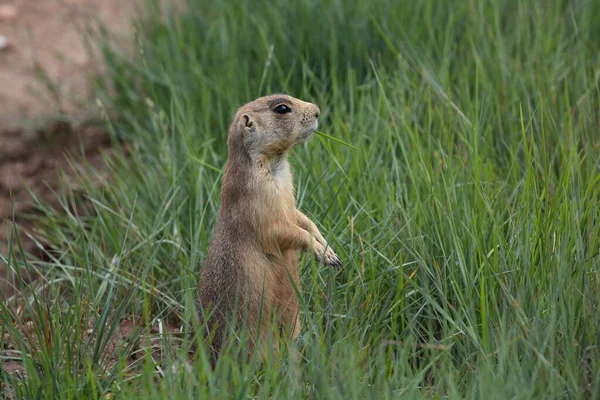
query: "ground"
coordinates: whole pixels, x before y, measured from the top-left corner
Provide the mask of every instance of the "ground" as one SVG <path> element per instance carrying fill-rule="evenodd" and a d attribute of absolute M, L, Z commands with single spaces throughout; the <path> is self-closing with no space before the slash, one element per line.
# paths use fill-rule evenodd
<path fill-rule="evenodd" d="M 87 159 L 97 166 L 101 166 L 100 151 L 108 147 L 108 137 L 102 129 L 87 122 L 93 115 L 87 82 L 89 71 L 98 72 L 102 66 L 94 65 L 82 40 L 81 28 L 98 17 L 115 37 L 127 40 L 129 27 L 128 20 L 133 15 L 130 1 L 126 7 L 118 0 L 20 0 L 0 3 L 0 35 L 7 41 L 0 51 L 0 254 L 6 254 L 8 237 L 14 220 L 25 231 L 32 232 L 32 226 L 24 218 L 26 214 L 34 212 L 33 199 L 27 188 L 43 201 L 53 205 L 57 204 L 53 192 L 59 182 L 58 170 L 62 169 L 69 173 L 67 154 L 81 154 L 80 148 L 84 149 Z M 133 324 L 131 318 L 120 321 L 118 334 L 112 338 L 109 347 L 116 351 L 124 340 L 131 335 Z M 14 294 L 14 290 L 1 281 L 6 275 L 6 264 L 0 262 L 0 298 Z M 21 361 L 3 360 L 2 367 L 9 373 L 22 370 Z M 25 251 L 40 254 L 33 241 L 21 234 Z M 14 347 L 6 336 L 7 351 Z M 50 94 L 54 89 L 56 97 Z M 166 326 L 172 332 L 174 327 Z M 108 359 L 117 357 L 108 355 Z"/>
<path fill-rule="evenodd" d="M 99 19 L 117 39 L 127 44 L 130 27 L 129 20 L 133 14 L 132 2 L 115 0 L 16 0 L 7 2 L 0 0 L 0 254 L 6 254 L 8 234 L 14 220 L 25 230 L 31 228 L 22 217 L 33 210 L 33 203 L 27 187 L 38 197 L 55 205 L 53 192 L 58 182 L 57 169 L 69 167 L 65 154 L 79 153 L 81 143 L 91 163 L 100 164 L 99 151 L 109 144 L 106 135 L 96 127 L 89 127 L 85 122 L 93 113 L 87 80 L 89 74 L 101 70 L 86 48 L 82 32 L 87 25 Z M 6 264 L 0 262 L 0 291 L 4 296 L 13 294 L 12 288 L 5 288 L 2 279 L 6 274 Z M 23 236 L 25 250 L 32 252 L 37 251 L 32 241 Z M 11 205 L 11 193 L 14 200 L 14 214 Z"/>

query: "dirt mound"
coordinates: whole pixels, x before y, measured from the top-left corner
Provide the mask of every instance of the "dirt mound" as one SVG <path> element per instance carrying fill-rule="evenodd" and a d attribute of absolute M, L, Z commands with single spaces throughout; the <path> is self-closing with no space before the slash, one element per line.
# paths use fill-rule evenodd
<path fill-rule="evenodd" d="M 44 201 L 57 204 L 52 191 L 58 184 L 57 169 L 69 167 L 65 154 L 81 154 L 82 147 L 89 160 L 99 165 L 99 151 L 109 143 L 106 135 L 97 128 L 79 128 L 66 121 L 85 120 L 91 101 L 87 84 L 89 73 L 102 70 L 90 56 L 83 40 L 83 30 L 88 23 L 98 20 L 118 39 L 128 37 L 134 2 L 113 0 L 15 0 L 6 2 L 0 0 L 0 254 L 6 255 L 7 236 L 11 229 L 13 218 L 11 195 L 14 202 L 14 222 L 24 224 L 24 214 L 33 211 L 33 202 L 27 188 Z M 0 261 L 0 299 L 14 292 L 5 282 L 7 265 Z M 22 236 L 26 252 L 35 252 L 34 243 Z M 25 223 L 24 229 L 32 228 Z"/>
<path fill-rule="evenodd" d="M 101 66 L 91 57 L 82 37 L 85 27 L 99 20 L 117 40 L 128 37 L 130 28 L 129 20 L 133 11 L 132 5 L 138 1 L 100 0 L 17 0 L 5 2 L 0 0 L 0 36 L 4 37 L 5 44 L 0 46 L 0 142 L 3 147 L 10 138 L 1 131 L 25 128 L 26 133 L 31 133 L 31 120 L 43 116 L 62 114 L 81 114 L 89 102 L 87 87 L 87 77 L 90 72 L 101 70 Z"/>

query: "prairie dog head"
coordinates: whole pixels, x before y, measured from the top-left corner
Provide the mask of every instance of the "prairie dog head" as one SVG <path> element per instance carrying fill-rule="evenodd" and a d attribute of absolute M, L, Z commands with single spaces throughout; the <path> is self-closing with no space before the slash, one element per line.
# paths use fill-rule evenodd
<path fill-rule="evenodd" d="M 280 155 L 288 150 L 296 144 L 305 142 L 318 126 L 318 118 L 320 114 L 320 108 L 314 104 L 300 100 L 284 94 L 275 94 L 259 98 L 241 107 L 234 118 L 230 132 L 230 140 L 241 138 L 245 150 L 252 156 L 260 156 L 267 157 Z"/>

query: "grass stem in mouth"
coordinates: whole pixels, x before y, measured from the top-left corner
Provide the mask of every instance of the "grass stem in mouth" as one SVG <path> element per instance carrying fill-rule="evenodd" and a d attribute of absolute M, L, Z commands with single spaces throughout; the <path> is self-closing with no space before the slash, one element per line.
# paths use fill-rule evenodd
<path fill-rule="evenodd" d="M 341 144 L 345 146 L 349 147 L 356 150 L 360 150 L 359 148 L 353 145 L 343 141 L 339 139 L 319 131 L 315 130 L 314 132 L 322 137 L 323 137 Z"/>

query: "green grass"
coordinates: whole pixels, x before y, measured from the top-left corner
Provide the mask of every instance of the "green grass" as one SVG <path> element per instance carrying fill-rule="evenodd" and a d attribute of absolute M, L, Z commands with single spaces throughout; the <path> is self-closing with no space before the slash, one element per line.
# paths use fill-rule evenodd
<path fill-rule="evenodd" d="M 96 172 L 82 162 L 76 188 L 65 187 L 58 195 L 64 208 L 56 212 L 46 207 L 38 228 L 52 249 L 45 260 L 30 260 L 25 269 L 41 271 L 45 279 L 23 289 L 29 301 L 19 310 L 10 302 L 0 308 L 0 333 L 8 332 L 19 341 L 17 353 L 0 349 L 0 357 L 21 360 L 27 377 L 0 372 L 22 398 L 160 398 L 421 398 L 600 398 L 600 75 L 598 1 L 588 0 L 392 1 L 246 1 L 190 2 L 188 11 L 166 15 L 151 1 L 137 24 L 135 57 L 124 57 L 99 36 L 107 71 L 96 83 L 104 112 L 116 116 L 109 125 L 115 139 L 128 143 L 129 155 L 118 152 L 107 159 L 109 173 L 100 189 L 91 184 Z M 139 348 L 134 342 L 112 359 L 109 339 L 122 316 L 133 314 L 140 319 L 140 339 L 159 325 L 158 318 L 180 321 L 185 331 L 195 324 L 194 293 L 213 230 L 219 204 L 220 172 L 226 160 L 226 129 L 238 106 L 263 94 L 283 91 L 321 106 L 320 130 L 343 143 L 318 135 L 292 153 L 299 207 L 311 217 L 345 263 L 342 269 L 329 268 L 302 257 L 302 334 L 280 358 L 240 365 L 225 355 L 212 374 L 200 341 L 200 355 L 188 365 L 182 362 L 193 340 L 183 339 L 181 350 L 168 345 L 167 339 Z M 125 363 L 129 349 L 138 355 L 135 365 Z M 29 334 L 18 328 L 23 321 L 33 321 Z M 94 339 L 85 334 L 91 319 Z M 5 261 L 16 264 L 13 253 Z"/>

